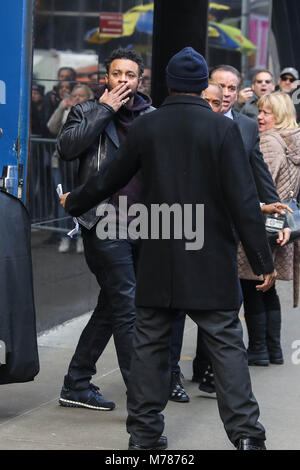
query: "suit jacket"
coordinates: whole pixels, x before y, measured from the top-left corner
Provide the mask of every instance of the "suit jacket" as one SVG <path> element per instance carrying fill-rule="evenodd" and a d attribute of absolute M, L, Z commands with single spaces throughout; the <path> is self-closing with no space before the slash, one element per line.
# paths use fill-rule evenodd
<path fill-rule="evenodd" d="M 197 96 L 179 95 L 168 97 L 159 109 L 140 118 L 135 122 L 126 140 L 120 147 L 115 159 L 110 164 L 104 161 L 98 174 L 90 178 L 88 183 L 72 192 L 66 200 L 66 210 L 73 215 L 78 215 L 127 184 L 137 170 L 141 170 L 143 189 L 142 202 L 148 210 L 148 221 L 151 226 L 151 212 L 155 205 L 165 203 L 170 206 L 176 203 L 182 208 L 193 207 L 192 216 L 186 217 L 182 239 L 157 239 L 150 237 L 142 240 L 137 273 L 136 305 L 147 307 L 169 307 L 186 310 L 191 309 L 238 309 L 240 304 L 238 286 L 237 263 L 237 248 L 238 240 L 234 230 L 235 226 L 242 241 L 253 270 L 259 274 L 272 272 L 274 267 L 266 236 L 264 223 L 251 170 L 238 127 L 232 120 L 213 112 L 208 104 Z M 193 219 L 193 230 L 204 231 L 204 244 L 201 249 L 187 250 L 186 243 L 190 237 L 185 228 Z M 204 204 L 204 224 L 195 217 L 196 205 Z"/>
<path fill-rule="evenodd" d="M 232 110 L 234 123 L 235 121 L 239 128 L 250 163 L 260 201 L 264 203 L 269 204 L 280 200 L 278 195 L 271 175 L 267 165 L 264 161 L 260 148 L 258 126 L 255 121 L 242 114 Z"/>

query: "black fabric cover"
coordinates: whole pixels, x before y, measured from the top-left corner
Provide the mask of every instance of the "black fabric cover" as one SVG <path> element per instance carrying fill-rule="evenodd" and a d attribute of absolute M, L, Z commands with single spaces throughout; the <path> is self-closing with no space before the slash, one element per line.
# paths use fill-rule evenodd
<path fill-rule="evenodd" d="M 272 27 L 276 40 L 277 44 L 281 70 L 286 67 L 294 67 L 300 72 L 299 41 L 300 15 L 300 4 L 299 0 L 290 0 L 286 1 L 278 0 L 273 0 L 272 23 Z"/>
<path fill-rule="evenodd" d="M 35 310 L 34 301 L 30 238 L 31 234 L 30 222 L 28 213 L 22 202 L 13 196 L 0 191 L 0 341 L 5 343 L 6 355 L 6 363 L 0 365 L 0 384 L 32 381 L 39 371 L 39 363 L 37 343 Z M 1 358 L 3 356 L 3 348 Z"/>

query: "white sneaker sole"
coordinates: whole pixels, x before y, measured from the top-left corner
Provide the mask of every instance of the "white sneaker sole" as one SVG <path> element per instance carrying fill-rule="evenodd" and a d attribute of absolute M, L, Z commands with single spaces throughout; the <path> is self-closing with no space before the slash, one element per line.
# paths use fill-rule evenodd
<path fill-rule="evenodd" d="M 72 407 L 80 407 L 85 408 L 102 411 L 111 411 L 115 408 L 108 408 L 97 406 L 90 405 L 85 403 L 73 401 L 61 398 L 59 399 L 59 403 L 61 406 Z"/>

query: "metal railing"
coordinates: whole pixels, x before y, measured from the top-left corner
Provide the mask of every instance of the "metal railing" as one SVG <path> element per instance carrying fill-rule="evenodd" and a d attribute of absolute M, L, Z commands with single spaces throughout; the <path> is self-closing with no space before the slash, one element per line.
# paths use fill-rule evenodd
<path fill-rule="evenodd" d="M 74 187 L 78 186 L 77 178 L 78 162 L 64 162 L 58 156 L 56 150 L 56 139 L 43 138 L 38 136 L 31 136 L 31 142 L 29 162 L 28 207 L 31 219 L 32 228 L 37 228 L 41 230 L 45 230 L 65 233 L 69 231 L 73 224 L 72 217 L 68 216 L 59 203 L 59 199 L 56 190 L 57 185 L 61 182 L 64 192 L 71 191 Z"/>

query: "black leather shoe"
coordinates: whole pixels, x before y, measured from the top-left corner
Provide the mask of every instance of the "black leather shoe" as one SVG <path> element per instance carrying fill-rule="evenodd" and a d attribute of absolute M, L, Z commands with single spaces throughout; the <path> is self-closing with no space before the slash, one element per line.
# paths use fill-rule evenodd
<path fill-rule="evenodd" d="M 144 446 L 138 443 L 133 441 L 131 437 L 130 437 L 129 441 L 128 450 L 162 450 L 167 449 L 168 442 L 167 441 L 167 437 L 165 436 L 161 436 L 156 443 L 151 446 Z"/>
<path fill-rule="evenodd" d="M 244 438 L 246 439 L 241 439 L 237 441 L 236 448 L 238 450 L 266 450 L 266 447 L 264 442 L 265 441 L 254 438 Z"/>
<path fill-rule="evenodd" d="M 171 380 L 171 386 L 170 391 L 169 400 L 180 403 L 186 403 L 190 401 L 189 397 L 184 388 L 181 381 L 180 377 L 180 373 L 172 373 Z"/>
<path fill-rule="evenodd" d="M 214 375 L 212 369 L 212 368 L 209 364 L 204 374 L 199 383 L 199 390 L 203 392 L 205 392 L 209 394 L 215 394 L 216 390 L 215 389 Z"/>

